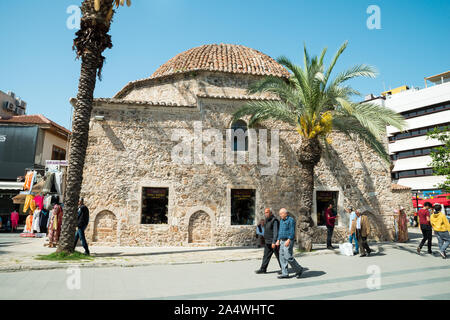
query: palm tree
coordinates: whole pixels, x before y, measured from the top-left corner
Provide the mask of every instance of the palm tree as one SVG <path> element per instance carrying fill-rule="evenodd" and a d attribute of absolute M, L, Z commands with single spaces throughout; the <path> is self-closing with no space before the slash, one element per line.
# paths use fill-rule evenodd
<path fill-rule="evenodd" d="M 92 108 L 93 96 L 97 75 L 101 80 L 101 72 L 105 58 L 101 55 L 104 50 L 112 47 L 111 38 L 108 34 L 114 13 L 114 6 L 124 5 L 125 0 L 84 0 L 81 6 L 82 16 L 79 30 L 76 34 L 73 47 L 77 54 L 77 58 L 81 58 L 81 69 L 76 104 L 74 109 L 72 131 L 70 146 L 69 166 L 64 204 L 64 217 L 57 252 L 65 252 L 70 253 L 74 251 L 73 246 L 77 220 L 77 211 L 82 181 L 86 150 L 88 142 L 89 126 Z M 127 6 L 131 5 L 131 1 L 127 0 Z"/>
<path fill-rule="evenodd" d="M 301 164 L 299 174 L 301 185 L 298 231 L 299 248 L 309 252 L 312 248 L 313 222 L 311 216 L 311 210 L 313 201 L 314 179 L 314 170 L 321 158 L 323 146 L 327 144 L 332 130 L 340 131 L 350 138 L 359 137 L 365 141 L 380 157 L 389 162 L 389 157 L 382 140 L 386 125 L 391 125 L 401 130 L 405 125 L 404 118 L 390 109 L 370 103 L 354 103 L 349 98 L 361 94 L 347 84 L 349 80 L 360 77 L 375 78 L 375 71 L 370 65 L 358 65 L 338 74 L 332 80 L 331 75 L 339 57 L 347 47 L 346 41 L 334 56 L 329 66 L 325 69 L 324 60 L 327 49 L 323 50 L 320 57 L 315 56 L 311 58 L 304 46 L 304 68 L 294 65 L 285 55 L 276 60 L 289 70 L 292 75 L 287 80 L 272 76 L 267 77 L 252 84 L 248 90 L 250 94 L 267 92 L 277 95 L 280 99 L 276 101 L 253 101 L 246 103 L 233 114 L 234 121 L 249 115 L 249 127 L 266 119 L 278 120 L 292 126 L 296 127 L 301 140 L 297 156 L 298 160 Z"/>

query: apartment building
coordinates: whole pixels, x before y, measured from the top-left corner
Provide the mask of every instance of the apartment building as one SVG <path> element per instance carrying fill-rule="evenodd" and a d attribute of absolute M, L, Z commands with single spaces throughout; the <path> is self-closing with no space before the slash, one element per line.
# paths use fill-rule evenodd
<path fill-rule="evenodd" d="M 407 126 L 407 131 L 402 132 L 391 126 L 386 127 L 389 141 L 389 152 L 393 162 L 392 177 L 394 183 L 410 187 L 413 194 L 426 197 L 435 194 L 440 194 L 437 185 L 445 180 L 445 176 L 435 176 L 430 165 L 431 160 L 430 151 L 441 144 L 438 140 L 428 138 L 427 133 L 436 128 L 443 128 L 450 125 L 450 71 L 425 78 L 425 88 L 411 88 L 404 86 L 381 93 L 384 99 L 379 99 L 383 104 L 401 114 L 406 118 Z"/>

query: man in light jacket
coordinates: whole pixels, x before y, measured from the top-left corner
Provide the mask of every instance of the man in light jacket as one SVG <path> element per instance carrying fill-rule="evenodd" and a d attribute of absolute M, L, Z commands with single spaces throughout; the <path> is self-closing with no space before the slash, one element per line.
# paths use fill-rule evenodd
<path fill-rule="evenodd" d="M 356 232 L 356 235 L 358 239 L 361 256 L 360 257 L 370 256 L 370 254 L 373 250 L 369 246 L 367 242 L 367 238 L 370 233 L 370 223 L 367 215 L 362 215 L 358 208 L 355 213 L 356 213 L 356 218 L 352 222 L 351 232 L 352 234 Z"/>

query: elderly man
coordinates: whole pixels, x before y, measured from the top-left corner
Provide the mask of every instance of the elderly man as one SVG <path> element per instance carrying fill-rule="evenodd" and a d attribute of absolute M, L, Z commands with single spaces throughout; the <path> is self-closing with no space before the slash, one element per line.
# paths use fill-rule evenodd
<path fill-rule="evenodd" d="M 278 278 L 282 279 L 289 278 L 288 269 L 288 264 L 290 264 L 292 268 L 296 270 L 295 276 L 300 279 L 302 272 L 303 274 L 303 269 L 295 259 L 293 256 L 293 251 L 295 232 L 295 221 L 292 217 L 288 216 L 288 212 L 285 208 L 281 208 L 279 212 L 281 220 L 280 223 L 280 227 L 278 235 L 278 239 L 276 245 L 280 247 L 280 258 L 282 273 Z"/>
<path fill-rule="evenodd" d="M 268 265 L 273 254 L 275 253 L 276 258 L 281 269 L 281 266 L 279 256 L 279 249 L 276 245 L 278 235 L 279 223 L 278 219 L 273 215 L 272 209 L 266 208 L 264 212 L 265 217 L 264 228 L 264 239 L 265 243 L 264 248 L 264 254 L 262 264 L 259 270 L 255 271 L 257 274 L 261 274 L 266 273 Z"/>
<path fill-rule="evenodd" d="M 356 232 L 356 235 L 359 243 L 360 253 L 361 253 L 360 257 L 370 256 L 370 254 L 373 250 L 369 247 L 367 242 L 367 238 L 370 232 L 370 225 L 368 217 L 366 215 L 362 215 L 358 208 L 355 213 L 356 213 L 356 218 L 352 221 L 352 225 L 350 233 L 352 234 Z"/>

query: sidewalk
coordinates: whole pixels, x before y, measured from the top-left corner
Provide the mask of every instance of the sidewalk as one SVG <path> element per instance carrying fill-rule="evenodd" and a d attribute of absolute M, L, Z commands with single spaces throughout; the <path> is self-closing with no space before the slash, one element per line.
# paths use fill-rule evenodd
<path fill-rule="evenodd" d="M 264 249 L 252 247 L 113 247 L 91 246 L 91 255 L 95 259 L 87 261 L 65 262 L 35 260 L 38 255 L 44 255 L 52 253 L 55 249 L 44 247 L 45 238 L 22 238 L 17 234 L 2 234 L 0 236 L 0 272 L 33 270 L 60 269 L 75 265 L 82 267 L 133 267 L 155 265 L 196 264 L 203 263 L 214 263 L 262 259 Z M 376 250 L 386 246 L 409 251 L 414 251 L 417 245 L 417 241 L 421 238 L 420 230 L 412 228 L 410 232 L 410 241 L 404 244 L 392 243 L 371 243 L 372 247 Z M 314 244 L 313 252 L 307 253 L 296 252 L 294 256 L 299 257 L 307 255 L 339 254 L 338 244 L 333 244 L 336 250 L 327 250 L 325 244 Z M 77 247 L 78 251 L 83 252 L 82 247 Z"/>

